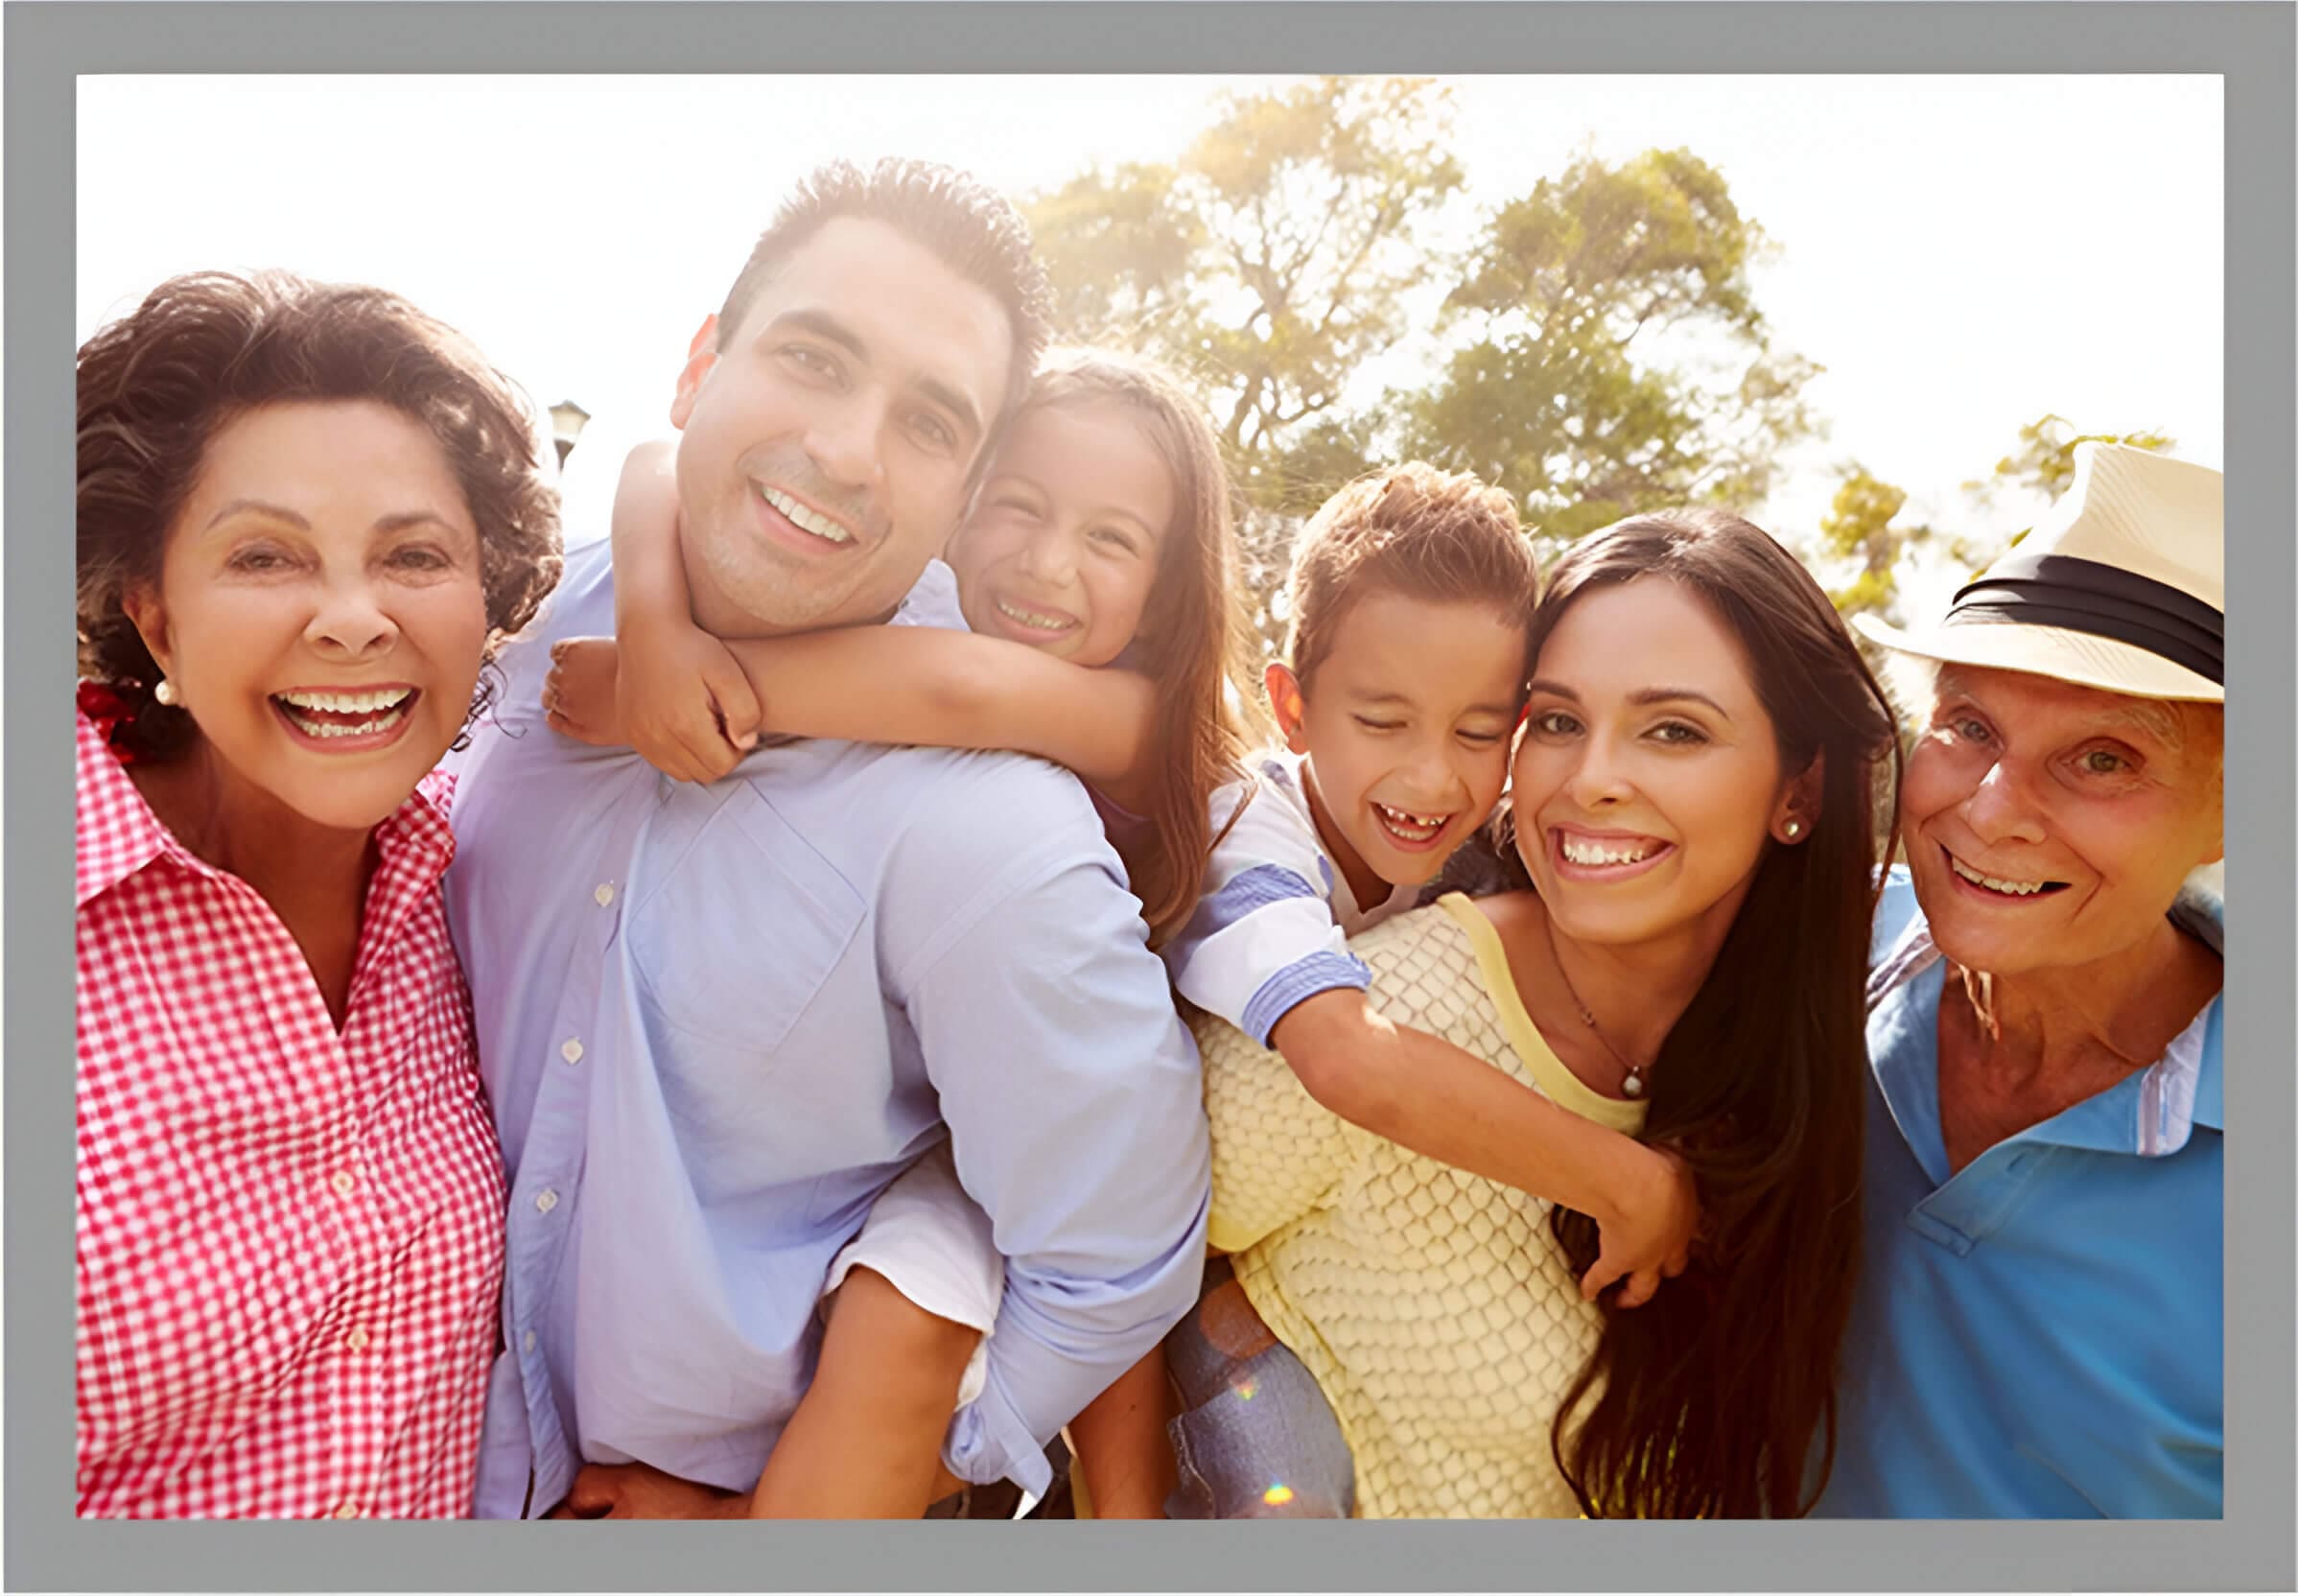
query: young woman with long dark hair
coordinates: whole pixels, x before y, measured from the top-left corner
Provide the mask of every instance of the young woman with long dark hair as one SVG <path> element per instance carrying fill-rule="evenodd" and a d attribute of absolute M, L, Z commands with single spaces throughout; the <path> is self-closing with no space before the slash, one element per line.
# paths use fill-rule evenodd
<path fill-rule="evenodd" d="M 1792 555 L 1746 520 L 1704 509 L 1640 516 L 1586 539 L 1558 562 L 1534 624 L 1534 670 L 1502 844 L 1518 888 L 1475 903 L 1454 895 L 1357 940 L 1385 1013 L 1443 1035 L 1580 1113 L 1677 1149 L 1696 1173 L 1707 1226 L 1683 1277 L 1636 1308 L 1583 1301 L 1574 1283 L 1596 1256 L 1596 1227 L 1584 1217 L 1414 1156 L 1319 1110 L 1275 1059 L 1226 1028 L 1202 1029 L 1214 1157 L 1213 1244 L 1234 1252 L 1237 1282 L 1261 1320 L 1308 1365 L 1351 1447 L 1366 1515 L 1761 1516 L 1807 1512 L 1833 1443 L 1833 1369 L 1857 1270 L 1865 956 L 1896 742 L 1888 705 L 1827 598 Z"/>

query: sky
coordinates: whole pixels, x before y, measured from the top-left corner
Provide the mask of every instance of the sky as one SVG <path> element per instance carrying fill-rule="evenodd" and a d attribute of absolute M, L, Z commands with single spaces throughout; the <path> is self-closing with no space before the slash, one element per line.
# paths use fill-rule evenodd
<path fill-rule="evenodd" d="M 1218 95 L 1293 80 L 1194 77 L 82 77 L 79 83 L 77 334 L 83 339 L 165 277 L 187 270 L 272 266 L 390 287 L 465 332 L 543 406 L 572 398 L 594 414 L 566 481 L 571 539 L 598 528 L 623 445 L 660 431 L 691 334 L 718 301 L 786 184 L 821 159 L 905 153 L 950 161 L 1013 195 L 1053 185 L 1090 165 L 1172 158 L 1215 116 Z M 1451 79 L 1470 214 L 1506 203 L 1585 150 L 1616 161 L 1648 148 L 1687 148 L 1722 172 L 1737 203 L 1778 246 L 1752 280 L 1777 343 L 1827 368 L 1807 392 L 1831 433 L 1785 460 L 1785 483 L 1757 518 L 1787 539 L 1808 534 L 1825 509 L 1833 466 L 1854 458 L 1912 493 L 1910 512 L 1961 532 L 1992 524 L 1958 489 L 2015 447 L 2020 426 L 2054 411 L 2092 431 L 2167 431 L 2183 458 L 2221 464 L 2223 133 L 2221 83 L 2214 76 L 1463 77 Z M 2015 529 L 2033 507 L 2011 504 L 1992 514 Z"/>

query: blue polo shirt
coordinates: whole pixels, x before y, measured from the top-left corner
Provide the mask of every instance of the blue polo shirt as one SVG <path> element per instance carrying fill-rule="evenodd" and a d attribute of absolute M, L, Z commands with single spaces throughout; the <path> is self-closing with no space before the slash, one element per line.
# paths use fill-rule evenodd
<path fill-rule="evenodd" d="M 2215 999 L 2155 1065 L 1999 1144 L 1950 1176 L 1937 1104 L 1937 1021 L 1946 964 L 1930 946 L 1909 880 L 1895 871 L 1879 915 L 1870 1015 L 1863 1276 L 1842 1356 L 1839 1457 L 1817 1515 L 1842 1517 L 2219 1517 L 2222 1511 L 2222 997 Z M 2171 917 L 2222 949 L 2222 905 L 2191 892 Z"/>

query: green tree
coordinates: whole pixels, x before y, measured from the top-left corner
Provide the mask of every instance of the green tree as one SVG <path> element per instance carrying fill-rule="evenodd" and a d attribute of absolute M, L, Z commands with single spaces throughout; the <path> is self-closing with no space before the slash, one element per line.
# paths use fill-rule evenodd
<path fill-rule="evenodd" d="M 1204 393 L 1238 496 L 1244 575 L 1266 650 L 1283 634 L 1280 591 L 1300 519 L 1375 459 L 1375 416 L 1345 403 L 1358 373 L 1414 334 L 1416 300 L 1446 286 L 1458 263 L 1430 241 L 1430 223 L 1447 211 L 1463 182 L 1451 152 L 1452 106 L 1448 90 L 1427 79 L 1328 77 L 1277 92 L 1225 97 L 1215 119 L 1175 161 L 1090 171 L 1024 203 L 1056 295 L 1056 326 L 1063 339 L 1132 350 L 1162 362 Z"/>
<path fill-rule="evenodd" d="M 1995 513 L 2005 495 L 2054 500 L 2071 485 L 2074 474 L 2074 452 L 2078 444 L 2097 441 L 2158 451 L 2172 449 L 2175 441 L 2169 434 L 2150 430 L 2121 434 L 2081 432 L 2068 419 L 2053 411 L 2020 429 L 2018 449 L 1999 459 L 1991 476 L 1962 484 L 1983 516 Z M 1994 532 L 1977 532 L 1954 539 L 1949 555 L 1974 575 L 2028 535 L 2029 525 L 2005 537 Z"/>
<path fill-rule="evenodd" d="M 1739 212 L 1721 175 L 1687 152 L 1651 151 L 1615 166 L 1587 155 L 1489 218 L 1464 247 L 1443 243 L 1464 175 L 1450 153 L 1452 106 L 1443 86 L 1422 79 L 1327 78 L 1273 93 L 1231 97 L 1176 161 L 1089 171 L 1025 203 L 1055 291 L 1063 337 L 1136 350 L 1172 366 L 1205 394 L 1240 500 L 1243 552 L 1265 643 L 1282 633 L 1277 595 L 1301 518 L 1371 463 L 1418 456 L 1476 473 L 1515 495 L 1546 538 L 1566 540 L 1639 508 L 1694 501 L 1749 505 L 1769 491 L 1775 454 L 1820 430 L 1802 394 L 1818 366 L 1772 347 L 1747 274 L 1770 248 L 1759 226 Z"/>
<path fill-rule="evenodd" d="M 1640 509 L 1688 502 L 1749 505 L 1768 493 L 1777 452 L 1821 430 L 1802 394 L 1817 365 L 1773 347 L 1747 273 L 1770 247 L 1758 224 L 1739 211 L 1721 174 L 1687 151 L 1649 151 L 1616 166 L 1587 155 L 1495 214 L 1446 305 L 1448 324 L 1476 335 L 1454 352 L 1432 388 L 1400 399 L 1405 449 L 1480 476 L 1517 495 L 1544 537 L 1565 541 Z"/>
<path fill-rule="evenodd" d="M 1817 552 L 1848 569 L 1846 579 L 1827 590 L 1838 610 L 1845 616 L 1865 612 L 1895 621 L 1898 572 L 1907 553 L 1933 535 L 1929 525 L 1895 525 L 1909 498 L 1905 490 L 1875 477 L 1856 461 L 1841 467 L 1839 485 L 1827 513 L 1819 522 Z"/>
<path fill-rule="evenodd" d="M 1809 552 L 1842 579 L 1828 590 L 1839 610 L 1847 616 L 1866 611 L 1895 622 L 1902 576 L 1933 552 L 1962 577 L 1975 575 L 2028 534 L 2025 528 L 2006 536 L 1994 528 L 2004 499 L 2057 498 L 2072 483 L 2075 446 L 2087 441 L 2121 443 L 2147 449 L 2168 449 L 2174 440 L 2160 432 L 2081 433 L 2061 415 L 2048 414 L 2020 430 L 2016 451 L 2000 458 L 1991 476 L 1961 484 L 1976 524 L 1952 533 L 1926 523 L 1901 524 L 1908 494 L 1854 461 L 1839 468 L 1839 485 Z"/>
<path fill-rule="evenodd" d="M 2074 476 L 2074 451 L 2078 444 L 2092 441 L 2122 444 L 2156 451 L 2170 449 L 2175 440 L 2166 434 L 2148 431 L 2122 434 L 2082 433 L 2062 415 L 2051 412 L 2020 430 L 2018 449 L 1999 460 L 1990 478 L 1963 484 L 1982 503 L 1990 503 L 2005 489 L 2030 490 L 2055 500 L 2069 485 Z"/>
<path fill-rule="evenodd" d="M 1425 230 L 1460 189 L 1463 174 L 1450 153 L 1452 110 L 1448 90 L 1427 79 L 1330 77 L 1273 93 L 1228 96 L 1217 118 L 1175 162 L 1088 172 L 1025 204 L 1057 296 L 1057 322 L 1064 338 L 1126 347 L 1156 358 L 1195 381 L 1207 394 L 1238 487 L 1251 504 L 1280 511 L 1302 512 L 1366 464 L 1367 428 L 1340 409 L 1352 378 L 1412 332 L 1408 305 L 1415 290 L 1450 270 Z"/>

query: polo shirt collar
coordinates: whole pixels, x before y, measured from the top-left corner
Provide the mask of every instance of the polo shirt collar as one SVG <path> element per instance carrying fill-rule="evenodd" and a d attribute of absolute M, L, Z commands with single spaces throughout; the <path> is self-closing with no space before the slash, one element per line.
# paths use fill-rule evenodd
<path fill-rule="evenodd" d="M 1915 1005 L 1914 1013 L 1900 1015 L 1896 1023 L 1915 1025 L 1924 1033 L 1918 1045 L 1903 1048 L 1892 1068 L 1883 1057 L 1874 1060 L 1878 1085 L 1911 1147 L 1936 1138 L 1936 1014 L 1943 993 L 1942 963 L 1918 907 L 1904 936 L 1877 967 L 1874 1009 L 1880 1010 L 1889 992 Z M 2156 1064 L 2020 1133 L 2015 1139 L 2124 1154 L 2175 1152 L 2188 1138 L 2182 1123 L 2159 1146 L 2146 1148 L 2148 1094 L 2158 1108 L 2167 1094 L 2166 1073 L 2175 1068 L 2182 1048 L 2197 1044 L 2184 1033 Z M 2223 994 L 2213 999 L 2193 1024 L 2200 1030 L 2190 1122 L 2222 1133 Z M 2223 955 L 2223 900 L 2199 879 L 2189 880 L 2170 910 L 2170 919 Z"/>
<path fill-rule="evenodd" d="M 2224 998 L 2222 993 L 2210 1003 L 2192 1111 L 2193 1123 L 2223 1133 L 2225 1116 L 2222 1100 Z M 2224 957 L 2224 904 L 2222 895 L 2198 876 L 2190 880 L 2171 909 L 2171 920 Z"/>

